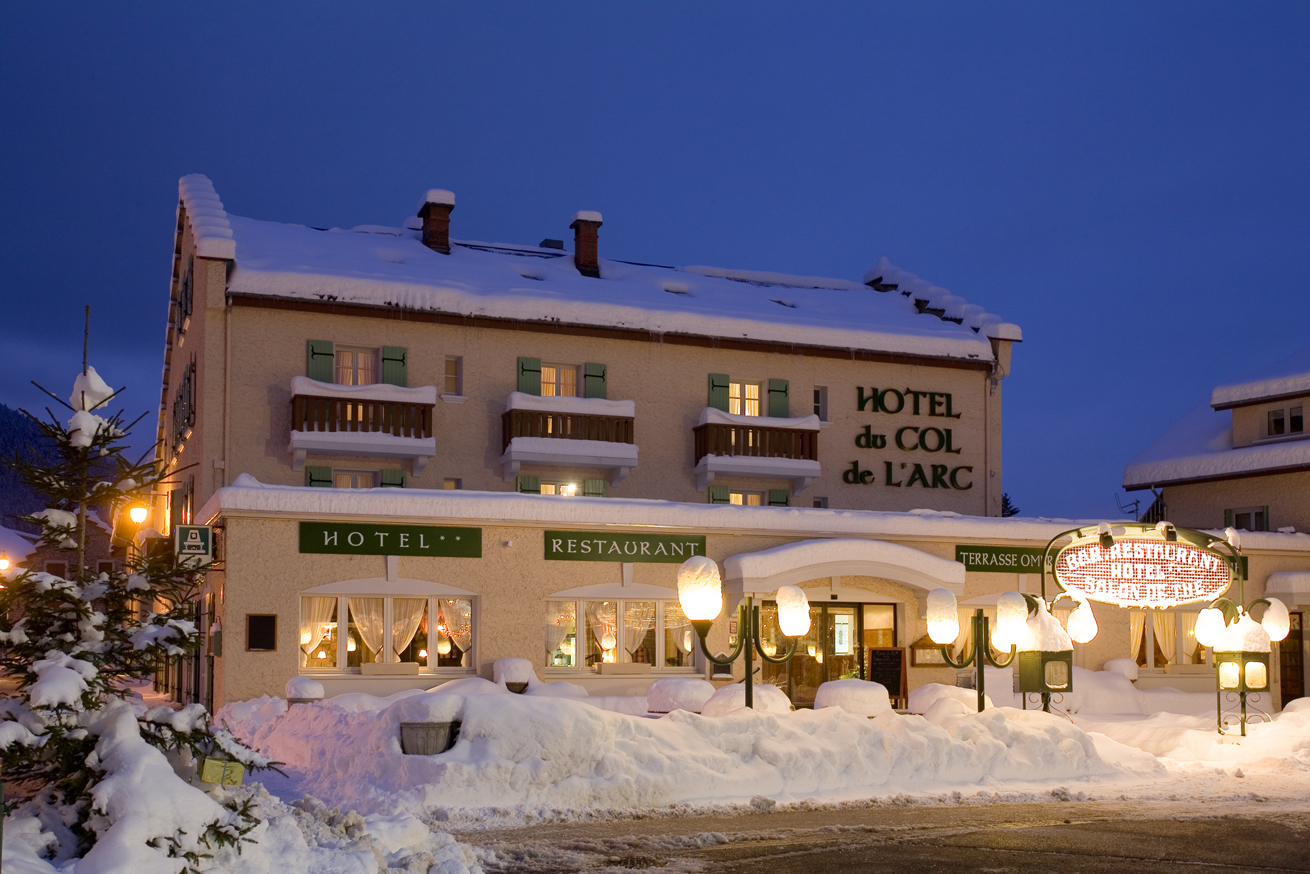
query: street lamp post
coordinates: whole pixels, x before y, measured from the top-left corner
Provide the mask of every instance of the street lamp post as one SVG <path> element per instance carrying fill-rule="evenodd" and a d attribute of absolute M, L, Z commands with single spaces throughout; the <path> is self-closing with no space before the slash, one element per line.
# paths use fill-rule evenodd
<path fill-rule="evenodd" d="M 707 634 L 723 608 L 722 584 L 718 568 L 714 561 L 704 556 L 694 556 L 681 565 L 678 576 L 679 601 L 683 611 L 697 633 L 702 654 L 714 665 L 728 666 L 745 654 L 745 706 L 753 709 L 753 655 L 758 654 L 762 661 L 778 665 L 786 664 L 794 656 L 798 640 L 809 632 L 810 620 L 808 600 L 802 590 L 794 586 L 780 586 L 775 596 L 778 606 L 778 619 L 781 632 L 788 641 L 786 652 L 780 656 L 766 653 L 761 642 L 760 613 L 751 596 L 745 596 L 739 611 L 739 631 L 737 643 L 730 654 L 721 658 L 711 653 L 706 644 Z"/>
<path fill-rule="evenodd" d="M 989 664 L 998 668 L 1009 667 L 1015 660 L 1015 647 L 1024 638 L 1029 607 L 1023 595 L 1015 592 L 1004 593 L 997 601 L 997 626 L 994 633 L 989 634 L 989 621 L 982 608 L 977 609 L 971 619 L 972 631 L 969 651 L 957 662 L 950 650 L 950 645 L 959 635 L 958 607 L 954 594 L 946 589 L 935 589 L 929 593 L 927 600 L 927 624 L 930 638 L 941 647 L 941 654 L 949 666 L 961 670 L 976 665 L 977 710 L 981 713 L 985 708 L 985 666 Z M 1007 657 L 996 659 L 990 653 L 989 642 L 999 650 L 1010 652 Z"/>

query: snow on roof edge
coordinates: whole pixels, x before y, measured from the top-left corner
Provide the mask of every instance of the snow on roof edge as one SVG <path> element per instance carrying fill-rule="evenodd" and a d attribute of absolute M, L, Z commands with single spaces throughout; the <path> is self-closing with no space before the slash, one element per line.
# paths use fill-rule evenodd
<path fill-rule="evenodd" d="M 196 255 L 202 257 L 229 260 L 235 260 L 235 243 L 226 211 L 210 179 L 202 174 L 190 174 L 179 178 L 179 204 L 185 210 L 195 243 Z"/>

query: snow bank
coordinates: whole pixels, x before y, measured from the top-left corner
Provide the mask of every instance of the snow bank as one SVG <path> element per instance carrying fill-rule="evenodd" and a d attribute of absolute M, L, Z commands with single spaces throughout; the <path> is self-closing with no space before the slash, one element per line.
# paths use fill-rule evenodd
<path fill-rule="evenodd" d="M 288 699 L 322 699 L 325 695 L 323 684 L 309 677 L 297 676 L 288 680 L 285 686 L 285 694 Z"/>
<path fill-rule="evenodd" d="M 436 405 L 436 386 L 403 387 L 386 383 L 376 383 L 361 385 L 343 385 L 318 381 L 302 376 L 292 376 L 291 387 L 293 396 L 323 397 L 350 400 L 371 400 L 389 402 Z"/>
<path fill-rule="evenodd" d="M 615 400 L 561 396 L 543 397 L 515 391 L 509 394 L 507 401 L 507 409 L 552 412 L 557 413 L 635 418 L 635 402 L 631 400 Z"/>
<path fill-rule="evenodd" d="M 521 658 L 500 658 L 493 663 L 493 674 L 494 682 L 501 685 L 512 683 L 539 683 L 534 666 L 530 660 Z"/>
<path fill-rule="evenodd" d="M 648 713 L 669 713 L 679 709 L 699 713 L 715 692 L 713 684 L 701 678 L 661 678 L 652 683 L 647 692 Z"/>
<path fill-rule="evenodd" d="M 702 706 L 701 713 L 705 716 L 723 716 L 745 708 L 745 684 L 735 683 L 719 687 Z M 781 689 L 770 684 L 755 684 L 752 690 L 754 710 L 761 712 L 785 714 L 792 710 L 791 701 Z"/>
<path fill-rule="evenodd" d="M 351 713 L 327 702 L 295 707 L 277 720 L 263 724 L 250 739 L 256 747 L 286 763 L 296 789 L 366 814 L 432 816 L 447 808 L 542 806 L 569 809 L 662 806 L 686 801 L 851 792 L 893 792 L 994 779 L 1059 780 L 1111 773 L 1115 770 L 1098 757 L 1093 740 L 1062 717 L 1007 709 L 960 715 L 948 728 L 890 712 L 871 719 L 834 708 L 783 713 L 739 710 L 714 718 L 679 710 L 654 720 L 604 711 L 578 701 L 513 695 L 443 695 L 434 693 L 405 699 L 380 712 Z M 462 727 L 455 748 L 438 756 L 404 756 L 399 749 L 399 723 L 418 719 L 459 719 Z"/>
<path fill-rule="evenodd" d="M 811 414 L 807 416 L 788 418 L 731 414 L 713 407 L 705 407 L 699 417 L 697 425 L 718 424 L 740 427 L 793 429 L 819 431 L 821 426 L 819 416 Z"/>
<path fill-rule="evenodd" d="M 837 707 L 851 714 L 869 717 L 877 716 L 892 709 L 889 696 L 885 687 L 878 683 L 852 678 L 824 682 L 817 689 L 814 708 Z"/>

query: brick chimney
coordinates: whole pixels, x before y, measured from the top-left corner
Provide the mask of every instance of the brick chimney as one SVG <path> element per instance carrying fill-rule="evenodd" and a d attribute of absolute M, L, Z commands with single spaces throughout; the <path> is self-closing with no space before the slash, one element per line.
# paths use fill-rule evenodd
<path fill-rule="evenodd" d="M 425 246 L 444 254 L 451 254 L 449 234 L 450 215 L 455 205 L 455 195 L 447 190 L 434 189 L 427 191 L 419 205 L 418 216 L 423 220 L 422 229 L 422 241 Z"/>
<path fill-rule="evenodd" d="M 575 266 L 582 275 L 600 279 L 598 251 L 598 230 L 603 223 L 601 213 L 594 211 L 578 211 L 569 227 L 575 231 L 574 246 L 574 254 Z"/>

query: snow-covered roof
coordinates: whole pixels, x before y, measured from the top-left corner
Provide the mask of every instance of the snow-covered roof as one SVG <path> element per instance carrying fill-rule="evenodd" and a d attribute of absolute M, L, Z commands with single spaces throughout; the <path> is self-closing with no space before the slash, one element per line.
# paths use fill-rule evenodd
<path fill-rule="evenodd" d="M 0 527 L 0 551 L 13 563 L 24 561 L 34 552 L 36 547 L 31 539 L 26 535 L 8 528 Z"/>
<path fill-rule="evenodd" d="M 1046 544 L 1054 535 L 1077 526 L 1095 526 L 1099 520 L 967 516 L 950 511 L 920 510 L 897 512 L 788 507 L 763 507 L 637 499 L 569 497 L 501 492 L 412 488 L 334 489 L 263 484 L 248 474 L 240 474 L 232 486 L 217 490 L 196 517 L 208 525 L 221 514 L 282 515 L 305 519 L 337 516 L 351 518 L 367 517 L 440 523 L 485 523 L 490 521 L 559 527 L 572 525 L 684 530 L 881 538 L 950 542 L 959 540 L 1023 544 Z M 1243 531 L 1242 542 L 1244 551 L 1272 550 L 1310 552 L 1310 535 Z"/>
<path fill-rule="evenodd" d="M 220 259 L 234 259 L 235 247 L 227 213 L 210 180 L 202 174 L 190 174 L 179 179 L 180 206 L 184 208 L 195 240 L 196 254 L 201 257 Z"/>
<path fill-rule="evenodd" d="M 1244 381 L 1218 386 L 1213 390 L 1210 404 L 1217 410 L 1286 397 L 1310 394 L 1310 344 L 1299 349 L 1287 357 L 1252 374 Z"/>
<path fill-rule="evenodd" d="M 1126 466 L 1123 483 L 1125 489 L 1137 489 L 1166 484 L 1222 478 L 1246 474 L 1276 472 L 1310 467 L 1310 440 L 1295 440 L 1233 448 L 1231 407 L 1277 398 L 1310 393 L 1310 348 L 1309 344 L 1282 360 L 1257 371 L 1244 381 L 1220 386 L 1214 389 L 1209 402 L 1200 404 L 1188 412 Z"/>
<path fill-rule="evenodd" d="M 882 260 L 873 272 L 882 280 L 873 287 L 855 281 L 704 267 L 665 267 L 601 259 L 601 280 L 580 275 L 570 254 L 554 248 L 453 240 L 449 256 L 425 248 L 413 217 L 397 227 L 369 225 L 327 231 L 228 215 L 205 176 L 189 176 L 182 179 L 183 200 L 205 254 L 224 249 L 236 263 L 228 288 L 236 294 L 403 308 L 408 310 L 711 337 L 989 362 L 994 358 L 989 338 L 1022 340 L 1020 328 Z M 599 213 L 577 213 L 598 221 Z"/>

